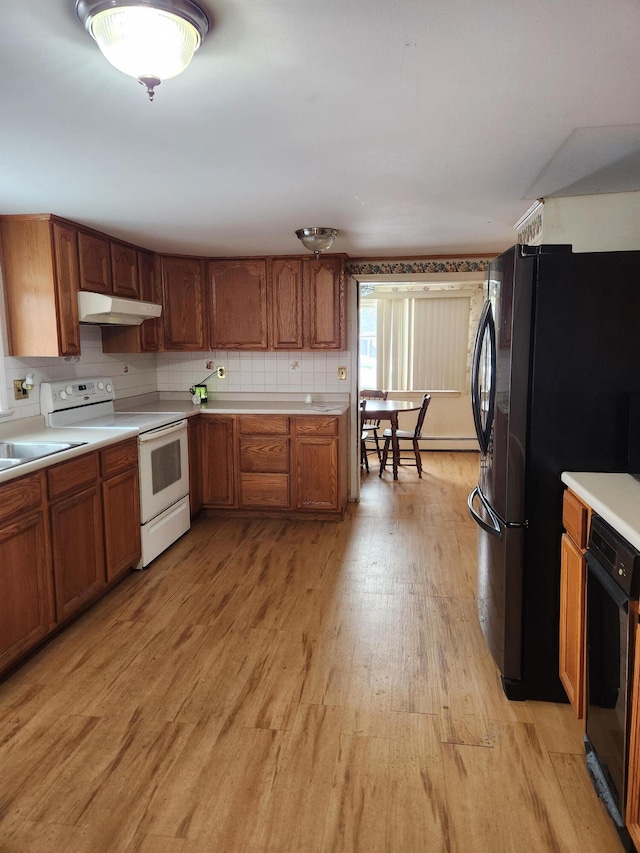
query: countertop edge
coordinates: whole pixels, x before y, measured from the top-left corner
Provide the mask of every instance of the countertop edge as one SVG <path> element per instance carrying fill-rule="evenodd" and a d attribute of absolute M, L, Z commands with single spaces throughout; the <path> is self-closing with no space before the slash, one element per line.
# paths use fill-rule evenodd
<path fill-rule="evenodd" d="M 600 516 L 634 547 L 640 550 L 640 483 L 627 473 L 562 472 L 561 481 L 566 485 L 597 514 Z"/>

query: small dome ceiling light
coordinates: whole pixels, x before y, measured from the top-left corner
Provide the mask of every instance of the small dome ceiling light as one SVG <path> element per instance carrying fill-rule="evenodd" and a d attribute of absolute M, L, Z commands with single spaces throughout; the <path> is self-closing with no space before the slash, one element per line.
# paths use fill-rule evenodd
<path fill-rule="evenodd" d="M 320 253 L 328 250 L 332 245 L 339 232 L 337 229 L 325 227 L 309 227 L 296 230 L 295 234 L 301 241 L 305 248 L 315 253 L 318 259 Z"/>
<path fill-rule="evenodd" d="M 76 0 L 76 13 L 108 61 L 120 71 L 135 78 L 146 87 L 149 100 L 153 100 L 154 90 L 162 81 L 176 76 L 186 69 L 209 29 L 209 21 L 204 11 L 191 0 Z"/>

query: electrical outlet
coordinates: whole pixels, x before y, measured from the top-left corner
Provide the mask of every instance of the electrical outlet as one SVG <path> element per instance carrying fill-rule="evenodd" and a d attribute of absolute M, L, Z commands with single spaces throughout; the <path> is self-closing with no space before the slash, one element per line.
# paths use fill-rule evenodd
<path fill-rule="evenodd" d="M 342 366 L 338 367 L 338 379 L 341 380 L 346 380 L 347 378 L 347 369 L 345 366 Z"/>
<path fill-rule="evenodd" d="M 217 377 L 220 379 L 224 379 L 226 376 L 226 370 L 224 366 L 218 366 L 217 371 L 216 369 Z"/>
<path fill-rule="evenodd" d="M 25 399 L 29 397 L 29 391 L 23 388 L 23 383 L 25 380 L 18 379 L 13 381 L 14 393 L 14 400 L 21 400 Z"/>

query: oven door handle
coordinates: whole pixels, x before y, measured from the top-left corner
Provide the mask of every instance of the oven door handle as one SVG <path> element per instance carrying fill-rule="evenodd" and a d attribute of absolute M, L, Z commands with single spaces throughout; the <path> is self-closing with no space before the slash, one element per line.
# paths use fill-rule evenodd
<path fill-rule="evenodd" d="M 181 431 L 187 427 L 187 421 L 185 419 L 176 423 L 165 426 L 159 427 L 153 430 L 143 433 L 138 436 L 138 440 L 140 444 L 160 438 L 164 438 L 174 433 Z"/>

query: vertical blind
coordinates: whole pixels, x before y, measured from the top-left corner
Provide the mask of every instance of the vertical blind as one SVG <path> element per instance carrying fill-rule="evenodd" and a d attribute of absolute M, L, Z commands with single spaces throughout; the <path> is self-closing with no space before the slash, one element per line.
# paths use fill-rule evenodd
<path fill-rule="evenodd" d="M 406 298 L 379 298 L 374 300 L 377 306 L 377 387 L 399 390 L 464 390 L 466 382 L 467 347 L 469 328 L 470 299 L 466 297 L 410 297 Z"/>

